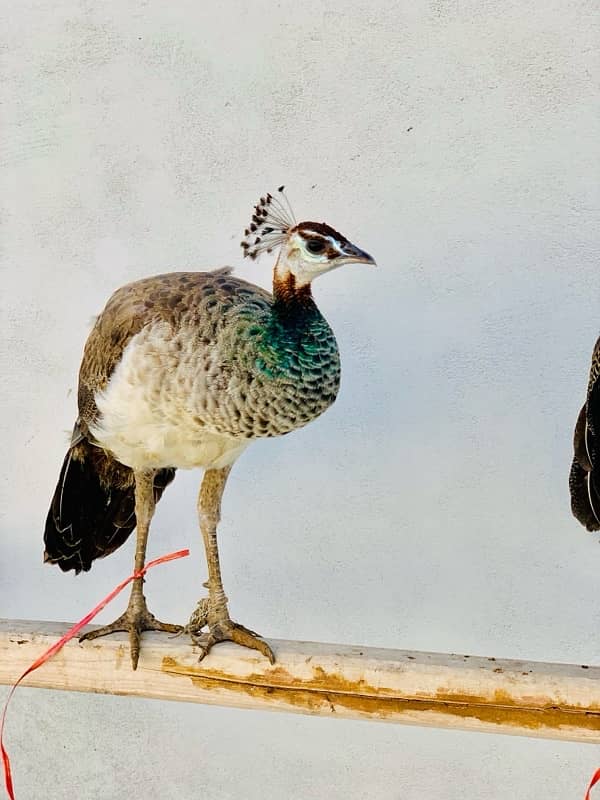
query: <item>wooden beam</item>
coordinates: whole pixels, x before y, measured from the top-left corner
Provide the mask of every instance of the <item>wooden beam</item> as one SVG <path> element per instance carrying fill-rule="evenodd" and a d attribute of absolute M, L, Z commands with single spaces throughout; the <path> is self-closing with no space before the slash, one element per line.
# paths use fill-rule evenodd
<path fill-rule="evenodd" d="M 260 654 L 228 643 L 219 645 L 200 663 L 187 637 L 144 633 L 138 670 L 131 671 L 126 635 L 118 634 L 81 644 L 73 640 L 51 660 L 26 679 L 23 685 L 65 690 L 138 696 L 239 707 L 401 723 L 600 743 L 600 667 L 507 660 L 464 655 L 430 653 L 305 642 L 269 640 L 278 660 L 273 667 Z M 70 627 L 62 623 L 0 620 L 0 684 L 10 684 Z"/>

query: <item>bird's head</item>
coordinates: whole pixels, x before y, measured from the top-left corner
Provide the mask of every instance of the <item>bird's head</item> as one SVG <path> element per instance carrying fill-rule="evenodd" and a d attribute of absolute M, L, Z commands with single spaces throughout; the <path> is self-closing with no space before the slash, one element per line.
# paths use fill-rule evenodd
<path fill-rule="evenodd" d="M 275 279 L 281 281 L 291 276 L 297 289 L 310 285 L 311 281 L 318 276 L 346 264 L 364 264 L 375 265 L 375 261 L 370 255 L 353 244 L 344 236 L 325 223 L 307 221 L 296 223 L 287 199 L 283 193 L 284 187 L 279 187 L 277 196 L 268 194 L 255 206 L 251 224 L 245 231 L 245 237 L 241 244 L 245 256 L 255 259 L 263 252 L 269 253 L 279 247 L 279 255 L 275 269 Z"/>

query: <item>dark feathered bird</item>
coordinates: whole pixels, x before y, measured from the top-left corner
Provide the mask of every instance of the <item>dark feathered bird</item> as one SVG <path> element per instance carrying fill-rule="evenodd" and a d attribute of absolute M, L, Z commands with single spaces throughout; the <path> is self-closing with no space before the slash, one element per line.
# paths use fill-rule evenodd
<path fill-rule="evenodd" d="M 574 431 L 574 455 L 569 478 L 572 513 L 590 531 L 600 530 L 600 337 L 595 344 L 589 378 L 586 400 L 579 415 Z"/>
<path fill-rule="evenodd" d="M 304 425 L 325 411 L 336 399 L 340 376 L 339 354 L 334 334 L 311 297 L 311 282 L 315 277 L 345 264 L 374 264 L 373 259 L 325 223 L 303 222 L 297 225 L 280 199 L 268 195 L 257 204 L 242 247 L 249 257 L 281 248 L 273 273 L 273 294 L 233 276 L 229 267 L 205 273 L 184 272 L 161 275 L 132 283 L 116 291 L 99 316 L 85 346 L 79 377 L 78 401 L 79 415 L 47 518 L 45 533 L 45 559 L 64 570 L 89 571 L 93 561 L 116 550 L 137 526 L 135 570 L 144 565 L 148 531 L 156 502 L 179 468 L 202 467 L 205 471 L 198 500 L 199 519 L 208 561 L 208 598 L 201 602 L 191 632 L 203 655 L 217 642 L 228 639 L 257 649 L 273 660 L 271 648 L 255 634 L 230 619 L 221 578 L 216 535 L 222 494 L 231 465 L 253 440 L 285 434 Z M 133 667 L 137 665 L 142 630 L 180 631 L 181 627 L 157 621 L 147 608 L 141 579 L 134 581 L 128 609 L 117 621 L 83 637 L 88 639 L 116 631 L 129 631 Z"/>

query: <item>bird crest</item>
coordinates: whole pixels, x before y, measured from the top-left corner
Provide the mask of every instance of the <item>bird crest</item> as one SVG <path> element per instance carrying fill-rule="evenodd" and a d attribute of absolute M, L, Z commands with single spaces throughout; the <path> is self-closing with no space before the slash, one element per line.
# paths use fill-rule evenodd
<path fill-rule="evenodd" d="M 240 242 L 245 256 L 254 260 L 263 252 L 270 253 L 273 249 L 284 242 L 290 230 L 297 224 L 290 204 L 284 192 L 284 186 L 280 186 L 275 196 L 268 193 L 260 199 L 255 207 L 250 226 L 244 230 L 244 239 Z"/>

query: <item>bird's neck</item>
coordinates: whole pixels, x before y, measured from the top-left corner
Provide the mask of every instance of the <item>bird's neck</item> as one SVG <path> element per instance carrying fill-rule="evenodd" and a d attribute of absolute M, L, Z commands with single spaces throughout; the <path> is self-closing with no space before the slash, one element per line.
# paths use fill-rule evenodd
<path fill-rule="evenodd" d="M 288 263 L 280 257 L 275 266 L 273 274 L 273 287 L 274 309 L 285 316 L 305 315 L 317 312 L 317 308 L 312 296 L 310 281 L 301 282 Z"/>

